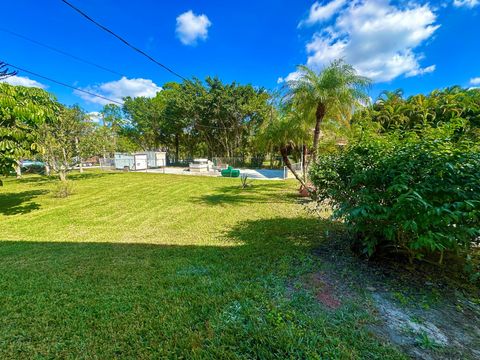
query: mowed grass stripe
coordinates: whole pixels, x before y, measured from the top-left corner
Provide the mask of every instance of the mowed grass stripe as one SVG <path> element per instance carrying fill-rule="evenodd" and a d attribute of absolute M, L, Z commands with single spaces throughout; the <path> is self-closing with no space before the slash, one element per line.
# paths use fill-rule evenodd
<path fill-rule="evenodd" d="M 0 190 L 0 358 L 133 359 L 183 358 L 192 359 L 282 359 L 287 358 L 310 359 L 320 358 L 337 359 L 403 359 L 402 353 L 372 336 L 368 328 L 372 319 L 367 310 L 347 303 L 336 312 L 323 308 L 312 291 L 298 284 L 301 278 L 318 269 L 310 250 L 322 241 L 329 223 L 311 216 L 297 203 L 295 182 L 255 182 L 253 187 L 241 191 L 239 179 L 216 179 L 201 177 L 133 173 L 71 175 L 76 194 L 64 199 L 52 197 L 57 182 L 31 176 L 20 182 L 9 178 Z"/>

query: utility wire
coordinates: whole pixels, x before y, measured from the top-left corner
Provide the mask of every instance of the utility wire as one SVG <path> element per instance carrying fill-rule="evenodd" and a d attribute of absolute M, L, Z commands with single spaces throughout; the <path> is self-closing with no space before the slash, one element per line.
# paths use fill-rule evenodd
<path fill-rule="evenodd" d="M 180 78 L 185 81 L 187 81 L 187 79 L 167 66 L 161 63 L 151 56 L 142 50 L 133 45 L 123 38 L 105 26 L 101 24 L 95 20 L 87 14 L 66 0 L 59 0 L 68 6 L 88 20 L 93 23 L 98 27 L 115 37 L 129 47 L 135 51 L 141 54 L 146 57 L 151 61 L 163 68 L 172 74 Z"/>
<path fill-rule="evenodd" d="M 123 103 L 89 91 L 78 88 L 62 82 L 56 80 L 39 74 L 25 69 L 17 66 L 10 63 L 4 63 L 5 66 L 9 66 L 18 70 L 32 75 L 46 80 L 71 89 L 99 98 L 109 101 L 109 102 L 118 104 L 123 106 Z M 206 125 L 200 124 L 195 121 L 193 124 L 194 127 L 200 127 L 206 129 L 215 129 L 224 130 L 228 127 L 223 127 Z M 172 120 L 176 120 L 174 117 L 164 116 L 165 119 L 169 121 Z M 141 111 L 140 113 L 145 116 L 145 113 Z"/>
<path fill-rule="evenodd" d="M 84 59 L 74 55 L 68 53 L 62 50 L 55 48 L 51 46 L 17 33 L 4 28 L 0 27 L 0 31 L 7 33 L 14 36 L 25 40 L 40 46 L 61 54 L 68 57 L 72 58 L 76 60 L 96 67 L 103 70 L 120 76 L 125 76 L 118 72 Z"/>
<path fill-rule="evenodd" d="M 99 98 L 106 100 L 112 103 L 115 103 L 119 105 L 123 105 L 123 103 L 106 97 L 83 89 L 78 88 L 62 82 L 53 79 L 39 74 L 25 69 L 14 65 L 10 63 L 5 63 L 5 65 L 12 67 L 18 70 L 32 75 L 46 80 L 71 89 Z"/>

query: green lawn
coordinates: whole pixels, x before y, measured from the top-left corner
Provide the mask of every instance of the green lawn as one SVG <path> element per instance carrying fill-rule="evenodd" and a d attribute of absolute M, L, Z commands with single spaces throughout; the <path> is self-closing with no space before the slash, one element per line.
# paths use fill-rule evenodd
<path fill-rule="evenodd" d="M 75 194 L 61 200 L 53 196 L 56 180 L 32 176 L 20 181 L 8 179 L 0 190 L 0 359 L 37 358 L 202 358 L 206 359 L 285 358 L 366 358 L 370 359 L 403 358 L 400 353 L 376 339 L 367 328 L 372 319 L 367 311 L 345 299 L 340 309 L 330 310 L 317 301 L 311 289 L 300 281 L 319 266 L 311 251 L 324 237 L 328 222 L 308 215 L 294 196 L 296 184 L 292 182 L 255 182 L 254 187 L 241 191 L 239 179 L 229 179 L 133 173 L 73 175 Z"/>

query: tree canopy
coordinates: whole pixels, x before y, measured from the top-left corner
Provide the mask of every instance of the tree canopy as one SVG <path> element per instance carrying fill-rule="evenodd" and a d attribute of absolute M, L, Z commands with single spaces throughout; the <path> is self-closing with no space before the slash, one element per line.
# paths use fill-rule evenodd
<path fill-rule="evenodd" d="M 231 157 L 251 155 L 254 149 L 251 139 L 268 115 L 271 108 L 269 101 L 270 95 L 263 89 L 257 89 L 250 85 L 242 85 L 235 83 L 225 84 L 218 79 L 209 77 L 203 82 L 197 79 L 180 83 L 169 83 L 153 98 L 129 98 L 125 100 L 124 111 L 128 120 L 128 125 L 139 146 L 145 149 L 157 149 L 164 146 L 173 152 L 178 160 L 181 152 L 184 156 L 191 157 L 195 155 L 226 157 Z"/>
<path fill-rule="evenodd" d="M 42 89 L 19 86 L 14 86 L 4 83 L 0 83 L 0 172 L 4 174 L 9 173 L 20 159 L 30 156 L 39 151 L 37 129 L 41 124 L 54 121 L 60 108 L 54 96 Z"/>

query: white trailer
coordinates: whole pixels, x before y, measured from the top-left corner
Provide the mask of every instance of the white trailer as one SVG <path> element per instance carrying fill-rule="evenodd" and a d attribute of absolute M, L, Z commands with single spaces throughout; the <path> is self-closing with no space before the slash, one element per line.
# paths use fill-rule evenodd
<path fill-rule="evenodd" d="M 166 152 L 153 151 L 149 151 L 145 154 L 147 154 L 148 162 L 148 167 L 151 168 L 158 168 L 167 166 L 166 161 Z"/>
<path fill-rule="evenodd" d="M 122 153 L 115 153 L 115 160 L 114 158 L 115 165 L 115 169 L 124 170 L 133 170 L 131 171 L 146 170 L 148 167 L 148 161 L 147 154 L 143 153 L 130 154 Z"/>

